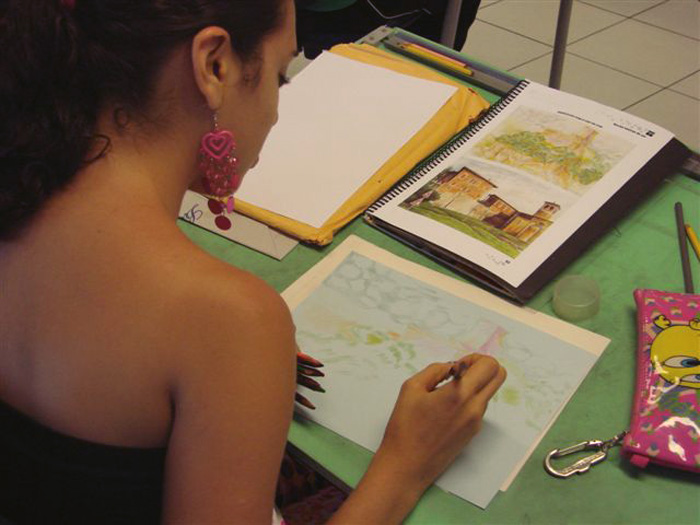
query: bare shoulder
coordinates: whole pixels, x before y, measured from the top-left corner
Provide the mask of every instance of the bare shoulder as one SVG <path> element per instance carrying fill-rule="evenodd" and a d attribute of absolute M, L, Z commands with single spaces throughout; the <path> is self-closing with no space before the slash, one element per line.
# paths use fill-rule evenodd
<path fill-rule="evenodd" d="M 244 354 L 254 351 L 257 359 L 278 358 L 280 352 L 285 353 L 293 343 L 294 329 L 289 309 L 279 294 L 259 277 L 202 253 L 191 253 L 187 262 L 175 271 L 177 283 L 173 291 L 179 297 L 176 312 L 168 322 L 175 333 L 179 333 L 182 341 L 190 343 L 198 348 L 196 354 L 201 358 L 206 349 L 219 347 L 224 340 L 229 352 L 236 354 L 238 359 L 245 358 Z M 186 345 L 182 351 L 178 358 L 186 357 L 188 350 Z"/>
<path fill-rule="evenodd" d="M 278 473 L 293 408 L 295 381 L 295 348 L 293 323 L 288 309 L 279 294 L 259 278 L 214 259 L 193 255 L 192 260 L 184 266 L 177 289 L 184 307 L 178 315 L 181 319 L 169 321 L 178 348 L 168 355 L 174 410 L 173 430 L 169 441 L 164 504 L 164 522 L 177 518 L 181 522 L 218 522 L 227 521 L 256 522 L 268 520 Z"/>

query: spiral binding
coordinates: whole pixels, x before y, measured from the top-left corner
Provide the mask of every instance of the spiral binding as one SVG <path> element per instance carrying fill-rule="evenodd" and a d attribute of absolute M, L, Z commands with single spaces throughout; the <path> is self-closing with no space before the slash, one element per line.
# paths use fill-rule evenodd
<path fill-rule="evenodd" d="M 507 95 L 494 105 L 490 107 L 484 116 L 466 127 L 454 137 L 410 172 L 373 204 L 368 208 L 367 213 L 372 214 L 396 197 L 460 148 L 488 124 L 507 106 L 529 85 L 529 80 L 522 80 L 509 91 Z"/>

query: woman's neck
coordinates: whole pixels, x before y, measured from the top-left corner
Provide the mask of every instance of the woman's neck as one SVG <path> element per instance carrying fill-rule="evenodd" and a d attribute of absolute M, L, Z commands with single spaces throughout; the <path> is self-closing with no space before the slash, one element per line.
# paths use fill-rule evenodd
<path fill-rule="evenodd" d="M 110 147 L 106 155 L 88 166 L 78 174 L 80 178 L 92 178 L 95 184 L 107 184 L 115 191 L 132 195 L 136 192 L 156 205 L 160 205 L 173 220 L 178 216 L 184 193 L 197 179 L 197 155 L 201 138 L 210 128 L 211 111 L 204 103 L 192 76 L 190 50 L 189 46 L 183 45 L 173 51 L 162 67 L 160 80 L 154 90 L 153 100 L 148 106 L 147 114 L 141 114 L 125 124 L 119 122 L 123 113 L 115 112 L 115 107 L 105 107 L 97 123 L 97 133 L 110 137 Z"/>
<path fill-rule="evenodd" d="M 128 129 L 116 131 L 111 130 L 107 127 L 104 134 L 110 138 L 110 145 L 104 156 L 86 166 L 77 176 L 87 186 L 104 185 L 105 189 L 120 195 L 135 193 L 152 201 L 154 206 L 159 206 L 174 219 L 178 216 L 181 203 L 185 192 L 192 184 L 196 176 L 196 160 L 198 145 L 196 134 L 185 127 L 172 126 L 160 126 L 164 131 L 158 132 L 132 132 Z"/>

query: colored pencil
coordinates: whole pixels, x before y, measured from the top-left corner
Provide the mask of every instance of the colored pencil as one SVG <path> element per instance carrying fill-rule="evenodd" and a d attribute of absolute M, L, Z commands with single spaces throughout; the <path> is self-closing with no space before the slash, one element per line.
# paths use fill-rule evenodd
<path fill-rule="evenodd" d="M 466 72 L 471 72 L 470 68 L 469 68 L 465 62 L 456 59 L 445 55 L 433 50 L 418 44 L 412 43 L 408 43 L 404 46 L 410 50 L 415 50 L 420 52 L 425 53 L 441 62 L 443 61 L 449 64 L 462 69 L 466 70 Z"/>
<path fill-rule="evenodd" d="M 317 368 L 319 367 L 323 367 L 323 364 L 319 361 L 301 352 L 297 352 L 297 360 L 302 364 L 308 366 Z"/>
<path fill-rule="evenodd" d="M 445 57 L 464 63 L 467 66 L 469 66 L 464 56 L 459 52 L 450 48 L 446 48 L 440 44 L 418 38 L 414 38 L 410 35 L 406 34 L 394 35 L 395 40 L 404 44 L 412 44 L 416 45 Z"/>
<path fill-rule="evenodd" d="M 461 64 L 455 60 L 440 55 L 415 44 L 405 44 L 403 47 L 406 52 L 421 58 L 426 61 L 449 71 L 463 75 L 469 76 L 473 75 L 472 70 L 467 68 L 464 64 Z"/>
<path fill-rule="evenodd" d="M 297 375 L 297 383 L 310 389 L 314 391 L 321 392 L 322 394 L 326 390 L 315 380 L 305 376 Z"/>
<path fill-rule="evenodd" d="M 455 380 L 460 379 L 464 372 L 468 367 L 464 362 L 450 361 L 451 366 L 446 375 L 435 385 L 434 390 L 438 388 L 447 382 L 451 380 Z"/>
<path fill-rule="evenodd" d="M 450 376 L 454 379 L 460 379 L 464 372 L 468 368 L 465 363 L 460 361 L 460 362 L 453 364 L 449 372 L 449 376 Z"/>
<path fill-rule="evenodd" d="M 298 393 L 295 393 L 295 401 L 304 406 L 312 410 L 316 408 L 306 397 Z"/>
<path fill-rule="evenodd" d="M 303 365 L 297 365 L 297 373 L 307 376 L 320 377 L 325 377 L 325 374 L 321 371 L 315 368 L 310 368 Z"/>
<path fill-rule="evenodd" d="M 685 293 L 694 293 L 694 288 L 687 246 L 686 234 L 682 203 L 676 201 L 675 208 L 675 212 L 678 238 L 684 282 Z"/>
<path fill-rule="evenodd" d="M 486 66 L 477 62 L 473 62 L 461 54 L 455 51 L 419 38 L 415 38 L 408 34 L 401 33 L 383 39 L 383 46 L 390 50 L 422 63 L 433 69 L 439 70 L 455 78 L 484 88 L 495 94 L 504 96 L 518 83 L 520 79 Z M 465 69 L 445 66 L 430 58 L 425 54 L 419 55 L 410 51 L 407 44 L 414 44 L 441 56 L 464 64 Z"/>
<path fill-rule="evenodd" d="M 685 228 L 688 239 L 697 257 L 700 261 L 700 243 L 696 234 L 692 227 L 688 224 L 685 224 Z"/>

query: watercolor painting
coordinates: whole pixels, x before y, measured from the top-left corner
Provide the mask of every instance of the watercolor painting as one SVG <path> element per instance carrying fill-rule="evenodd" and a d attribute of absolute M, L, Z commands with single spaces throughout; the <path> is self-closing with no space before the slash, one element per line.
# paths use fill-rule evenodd
<path fill-rule="evenodd" d="M 472 147 L 450 156 L 450 161 L 441 166 L 439 172 L 401 202 L 399 207 L 427 218 L 465 234 L 514 259 L 543 235 L 572 208 L 581 197 L 631 152 L 633 144 L 601 130 L 595 125 L 568 115 L 554 113 L 526 107 L 519 107 Z"/>
<path fill-rule="evenodd" d="M 514 258 L 539 237 L 578 200 L 579 196 L 527 173 L 517 172 L 510 168 L 468 157 L 463 157 L 431 179 L 401 203 L 400 207 L 441 223 L 468 235 Z"/>
<path fill-rule="evenodd" d="M 350 253 L 336 269 L 293 310 L 299 348 L 325 363 L 324 394 L 310 393 L 309 398 L 318 408 L 307 417 L 371 450 L 377 449 L 400 387 L 403 381 L 432 362 L 452 360 L 475 351 L 496 356 L 509 372 L 508 379 L 490 403 L 482 432 L 439 481 L 438 485 L 482 507 L 487 504 L 558 410 L 575 389 L 595 361 L 594 355 L 508 317 L 481 308 L 472 303 L 405 275 L 357 253 Z"/>
<path fill-rule="evenodd" d="M 438 222 L 467 235 L 514 259 L 540 237 L 569 211 L 582 195 L 619 163 L 635 145 L 610 134 L 600 131 L 595 125 L 568 116 L 520 106 L 491 132 L 429 180 L 402 202 L 399 207 Z"/>
<path fill-rule="evenodd" d="M 601 131 L 598 126 L 570 115 L 561 114 L 520 106 L 499 126 L 479 142 L 472 150 L 472 154 L 487 160 L 510 166 L 518 170 L 527 172 L 575 193 L 581 195 L 620 162 L 633 149 L 633 144 L 609 133 Z"/>

